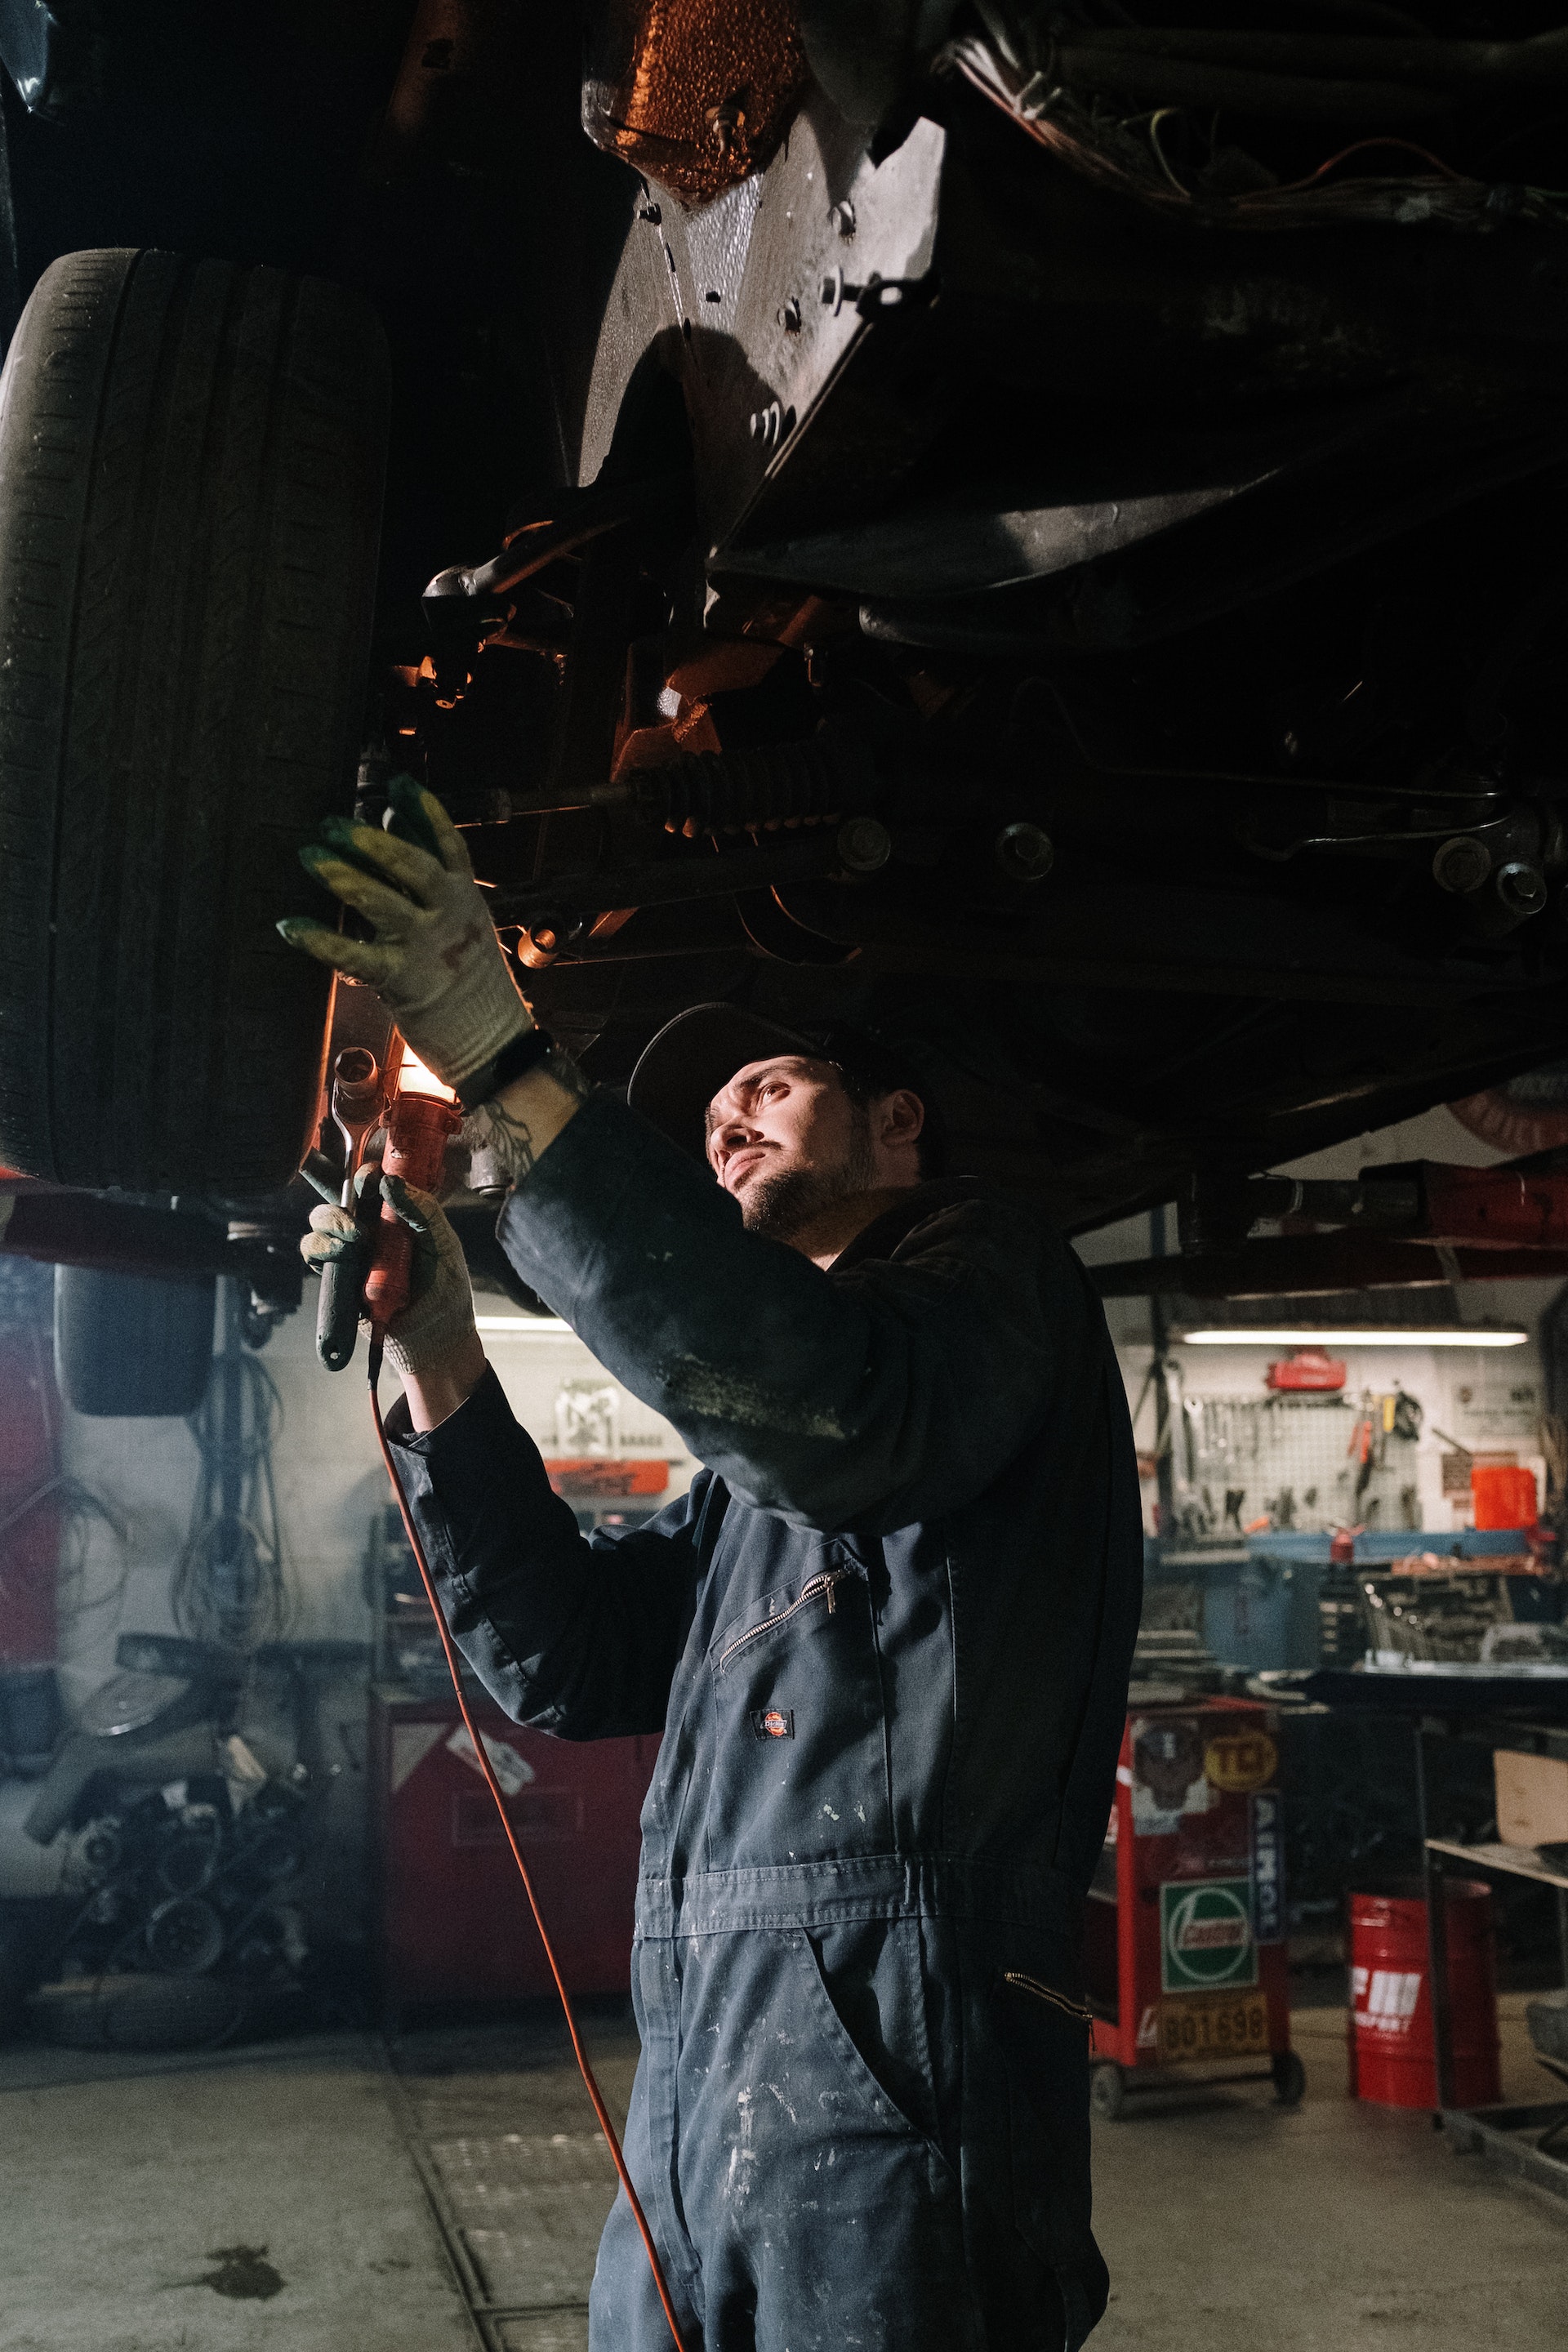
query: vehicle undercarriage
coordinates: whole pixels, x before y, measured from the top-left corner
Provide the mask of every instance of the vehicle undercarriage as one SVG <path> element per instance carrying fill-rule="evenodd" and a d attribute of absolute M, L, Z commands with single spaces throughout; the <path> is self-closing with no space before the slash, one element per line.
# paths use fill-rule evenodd
<path fill-rule="evenodd" d="M 560 415 L 578 481 L 521 501 L 500 535 L 430 582 L 420 660 L 401 666 L 384 702 L 384 757 L 422 769 L 465 820 L 539 1008 L 607 1079 L 622 1077 L 653 1024 L 694 995 L 743 992 L 778 1011 L 852 1010 L 930 1051 L 971 1166 L 1037 1191 L 1072 1225 L 1169 1196 L 1194 1164 L 1262 1167 L 1552 1059 L 1562 1040 L 1567 769 L 1559 744 L 1565 224 L 1518 181 L 1481 180 L 1479 151 L 1529 132 L 1512 85 L 1507 132 L 1457 121 L 1452 174 L 1398 145 L 1292 196 L 1256 184 L 1331 144 L 1317 124 L 1268 121 L 1198 164 L 1194 110 L 1183 108 L 1136 178 L 1121 163 L 1140 127 L 1065 160 L 1040 130 L 1106 119 L 1103 96 L 1068 89 L 1008 119 L 1009 69 L 983 26 L 962 38 L 874 140 L 808 89 L 766 166 L 694 203 L 647 178 L 627 191 L 625 239 L 579 404 Z"/>
<path fill-rule="evenodd" d="M 790 1019 L 859 1018 L 923 1059 L 967 1169 L 1029 1192 L 1073 1231 L 1547 1068 L 1563 1054 L 1568 900 L 1561 643 L 1568 603 L 1568 37 L 1545 11 L 1310 0 L 1292 7 L 1005 9 L 865 12 L 853 37 L 822 8 L 596 8 L 580 22 L 528 23 L 482 0 L 423 0 L 326 230 L 279 256 L 367 291 L 392 341 L 392 456 L 356 800 L 374 817 L 396 772 L 426 780 L 458 818 L 534 1008 L 604 1083 L 621 1083 L 653 1029 L 690 1002 L 733 995 Z M 287 1167 L 235 1184 L 156 1158 L 111 1180 L 147 1208 L 175 1192 L 282 1230 Z M 23 141 L 81 134 L 69 93 Z M 339 1043 L 374 1024 L 340 992 Z M 14 1150 L 32 1178 L 93 1183 Z"/>

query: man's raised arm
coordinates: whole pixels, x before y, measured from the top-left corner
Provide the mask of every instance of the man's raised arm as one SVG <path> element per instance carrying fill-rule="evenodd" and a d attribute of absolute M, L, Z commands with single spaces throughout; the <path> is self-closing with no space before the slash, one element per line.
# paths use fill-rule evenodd
<path fill-rule="evenodd" d="M 300 853 L 311 872 L 374 927 L 368 943 L 300 919 L 281 926 L 291 943 L 378 989 L 415 1051 L 460 1096 L 477 1139 L 513 1180 L 500 1237 L 524 1280 L 571 1323 L 610 1372 L 680 1429 L 700 1458 L 744 1496 L 826 1529 L 873 1516 L 886 1526 L 953 1508 L 984 1488 L 1046 1415 L 1064 1365 L 1079 1379 L 1104 1353 L 1104 1331 L 1071 1256 L 1025 1215 L 977 1200 L 933 1215 L 892 1260 L 834 1277 L 784 1244 L 744 1230 L 737 1202 L 647 1123 L 609 1097 L 590 1097 L 567 1057 L 549 1048 L 513 984 L 461 840 L 435 798 L 402 778 L 392 785 L 390 819 L 404 834 L 331 820 L 325 843 Z M 458 1333 L 440 1350 L 401 1364 L 415 1424 L 434 1431 L 478 1394 L 484 1363 L 476 1338 Z M 312 1222 L 327 1227 L 343 1213 L 323 1208 Z M 446 1247 L 443 1218 L 426 1235 Z"/>
<path fill-rule="evenodd" d="M 499 1234 L 521 1277 L 570 1322 L 608 1371 L 679 1430 L 693 1452 L 740 1496 L 826 1530 L 868 1518 L 885 1527 L 940 1515 L 981 1493 L 1045 1418 L 1063 1366 L 1091 1378 L 1103 1349 L 1103 1326 L 1075 1259 L 1026 1213 L 978 1196 L 934 1208 L 891 1258 L 831 1276 L 789 1247 L 745 1230 L 738 1204 L 698 1164 L 611 1096 L 594 1097 L 507 1202 Z"/>

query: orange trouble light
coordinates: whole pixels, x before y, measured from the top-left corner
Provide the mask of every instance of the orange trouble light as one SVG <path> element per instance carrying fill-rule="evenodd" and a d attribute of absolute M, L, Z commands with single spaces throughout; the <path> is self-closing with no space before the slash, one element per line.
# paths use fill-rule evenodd
<path fill-rule="evenodd" d="M 405 1043 L 398 1069 L 396 1090 L 399 1095 L 418 1095 L 434 1100 L 450 1103 L 457 1101 L 455 1090 L 442 1083 L 410 1050 Z"/>

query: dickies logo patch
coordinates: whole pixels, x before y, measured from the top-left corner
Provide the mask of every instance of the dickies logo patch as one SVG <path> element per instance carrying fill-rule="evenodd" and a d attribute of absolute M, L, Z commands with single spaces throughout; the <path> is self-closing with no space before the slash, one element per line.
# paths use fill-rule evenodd
<path fill-rule="evenodd" d="M 751 1719 L 755 1736 L 760 1739 L 793 1738 L 795 1735 L 793 1710 L 770 1707 L 752 1711 Z"/>

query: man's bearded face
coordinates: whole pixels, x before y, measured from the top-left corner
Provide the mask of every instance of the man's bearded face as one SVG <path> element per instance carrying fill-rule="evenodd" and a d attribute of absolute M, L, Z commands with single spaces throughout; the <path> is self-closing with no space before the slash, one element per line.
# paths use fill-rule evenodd
<path fill-rule="evenodd" d="M 782 1056 L 745 1066 L 713 1100 L 708 1115 L 708 1157 L 722 1186 L 739 1200 L 748 1230 L 785 1241 L 837 1202 L 874 1188 L 878 1179 L 868 1108 L 850 1101 L 837 1071 L 825 1062 L 800 1056 Z"/>

